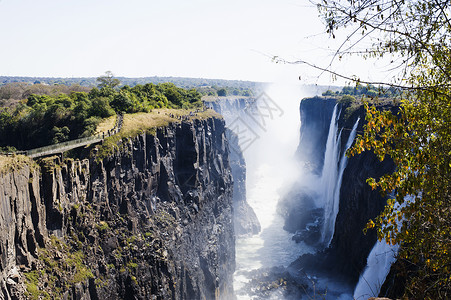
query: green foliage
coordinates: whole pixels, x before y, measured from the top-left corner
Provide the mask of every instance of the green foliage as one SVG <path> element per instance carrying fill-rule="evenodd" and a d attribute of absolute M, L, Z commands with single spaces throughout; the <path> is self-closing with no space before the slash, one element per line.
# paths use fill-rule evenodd
<path fill-rule="evenodd" d="M 107 102 L 103 99 L 90 100 L 88 96 L 85 92 L 75 92 L 70 94 L 60 94 L 56 96 L 42 95 L 30 95 L 25 103 L 20 104 L 14 108 L 2 108 L 0 114 L 0 146 L 11 146 L 23 150 L 58 143 L 77 138 L 90 135 L 94 132 L 100 119 L 113 113 L 113 111 Z"/>
<path fill-rule="evenodd" d="M 403 58 L 400 71 L 392 86 L 400 87 L 405 83 L 399 113 L 395 116 L 389 111 L 380 111 L 366 104 L 366 123 L 363 135 L 359 136 L 349 154 L 354 155 L 366 150 L 371 150 L 382 160 L 387 156 L 394 160 L 397 170 L 378 179 L 367 179 L 370 185 L 387 193 L 395 192 L 395 197 L 389 200 L 382 214 L 368 223 L 367 229 L 375 227 L 380 240 L 385 239 L 388 243 L 401 245 L 399 257 L 414 267 L 414 271 L 407 269 L 409 277 L 403 297 L 415 299 L 451 299 L 451 293 L 451 141 L 451 35 L 451 23 L 448 16 L 451 6 L 449 1 L 420 1 L 351 1 L 347 2 L 325 1 L 318 4 L 326 20 L 329 33 L 333 34 L 338 28 L 355 25 L 355 32 L 361 32 L 363 36 L 361 40 L 379 34 L 375 42 L 358 53 L 365 53 L 364 57 L 381 57 L 395 53 Z M 352 36 L 347 39 L 352 44 Z"/>
<path fill-rule="evenodd" d="M 72 90 L 89 92 L 89 89 L 98 85 L 99 83 L 95 77 L 91 78 L 78 78 L 74 77 L 68 78 L 27 77 L 26 77 L 0 76 L 0 99 L 25 99 L 31 94 L 41 94 L 36 91 L 47 90 L 51 90 L 51 94 L 68 93 L 64 87 L 68 87 Z M 156 85 L 167 82 L 172 82 L 177 86 L 186 89 L 194 88 L 203 95 L 207 95 L 211 91 L 216 96 L 216 90 L 220 87 L 224 87 L 229 90 L 229 93 L 233 95 L 238 92 L 238 96 L 248 92 L 252 93 L 252 90 L 256 87 L 257 83 L 248 81 L 198 78 L 170 77 L 154 77 L 129 78 L 125 77 L 115 77 L 124 85 L 133 86 L 151 83 Z M 24 92 L 29 89 L 31 90 L 28 95 L 22 96 Z M 30 86 L 36 87 L 31 89 Z"/>
<path fill-rule="evenodd" d="M 109 229 L 109 227 L 108 223 L 104 221 L 100 221 L 99 224 L 96 225 L 97 230 L 101 232 L 103 232 Z"/>
<path fill-rule="evenodd" d="M 44 95 L 30 94 L 27 100 L 12 108 L 0 108 L 0 147 L 14 147 L 21 150 L 30 149 L 93 135 L 96 131 L 98 125 L 102 119 L 114 115 L 115 111 L 131 113 L 142 112 L 149 112 L 155 108 L 183 108 L 188 109 L 202 107 L 201 95 L 194 89 L 187 90 L 177 87 L 172 83 L 137 85 L 132 88 L 125 86 L 116 91 L 111 85 L 106 84 L 99 89 L 93 88 L 89 93 L 83 92 L 71 92 L 70 94 Z"/>
<path fill-rule="evenodd" d="M 71 247 L 54 236 L 50 236 L 50 244 L 45 248 L 38 248 L 39 259 L 42 264 L 39 269 L 24 273 L 26 280 L 26 296 L 31 299 L 60 299 L 63 295 L 63 291 L 68 290 L 70 286 L 85 281 L 90 278 L 95 278 L 90 269 L 85 264 L 85 256 L 81 250 L 76 251 Z"/>
<path fill-rule="evenodd" d="M 100 88 L 104 88 L 105 87 L 113 89 L 114 88 L 120 84 L 120 81 L 116 78 L 114 78 L 114 76 L 112 72 L 110 71 L 106 71 L 105 74 L 106 75 L 100 76 L 96 79 L 98 83 L 98 87 Z"/>
<path fill-rule="evenodd" d="M 121 91 L 113 96 L 113 100 L 110 102 L 112 107 L 117 111 L 129 111 L 133 108 L 133 104 L 132 100 L 128 97 L 127 93 Z"/>
<path fill-rule="evenodd" d="M 230 85 L 223 86 L 225 85 L 215 85 L 211 86 L 204 86 L 196 87 L 196 91 L 197 91 L 204 96 L 225 96 L 229 95 L 236 96 L 242 96 L 249 97 L 253 95 L 253 91 L 254 87 L 251 87 L 247 85 L 243 86 L 237 85 L 228 86 Z"/>
<path fill-rule="evenodd" d="M 53 140 L 52 138 L 52 143 L 54 144 L 62 142 L 69 140 L 69 136 L 70 130 L 67 126 L 60 128 L 56 126 L 54 126 L 52 130 Z"/>
<path fill-rule="evenodd" d="M 324 93 L 323 92 L 323 96 L 327 96 L 325 94 L 329 92 L 330 96 L 337 95 L 343 95 L 362 96 L 366 96 L 371 98 L 378 97 L 392 98 L 396 97 L 400 95 L 402 91 L 398 88 L 394 87 L 389 87 L 379 86 L 377 87 L 371 84 L 364 85 L 358 83 L 354 86 L 346 86 L 342 88 L 341 92 L 333 92 L 329 90 Z"/>
<path fill-rule="evenodd" d="M 446 96 L 428 93 L 419 93 L 415 101 L 403 101 L 399 114 L 395 116 L 387 111 L 378 111 L 373 107 L 366 105 L 367 113 L 364 135 L 359 137 L 350 153 L 355 154 L 365 150 L 373 150 L 381 161 L 387 156 L 392 157 L 398 169 L 392 174 L 387 174 L 378 180 L 371 178 L 367 181 L 374 189 L 378 188 L 388 193 L 396 189 L 396 197 L 390 200 L 381 215 L 368 223 L 367 228 L 377 227 L 379 239 L 383 239 L 392 244 L 401 244 L 400 258 L 408 260 L 418 266 L 419 270 L 408 287 L 407 293 L 430 295 L 424 298 L 441 299 L 435 297 L 440 294 L 445 295 L 451 291 L 451 279 L 449 275 L 451 268 L 451 257 L 449 251 L 451 247 L 451 168 L 451 128 L 447 125 L 451 120 L 450 96 Z"/>
<path fill-rule="evenodd" d="M 109 99 L 105 97 L 97 97 L 99 98 L 94 98 L 92 101 L 90 110 L 89 114 L 91 115 L 98 116 L 101 118 L 107 118 L 115 114 L 115 113 L 114 109 L 110 106 Z"/>
<path fill-rule="evenodd" d="M 41 291 L 39 291 L 38 284 L 39 280 L 39 276 L 38 272 L 35 270 L 24 274 L 26 279 L 26 291 L 27 295 L 26 296 L 30 299 L 36 300 L 40 299 Z"/>
<path fill-rule="evenodd" d="M 339 93 L 334 92 L 331 90 L 327 90 L 327 91 L 322 93 L 322 96 L 333 96 Z"/>
<path fill-rule="evenodd" d="M 343 105 L 348 105 L 356 102 L 357 101 L 356 98 L 350 95 L 345 95 L 343 96 L 338 99 L 338 103 L 345 104 Z"/>
<path fill-rule="evenodd" d="M 129 262 L 128 261 L 127 266 L 129 269 L 129 270 L 136 269 L 138 266 L 138 264 L 133 262 Z"/>
<path fill-rule="evenodd" d="M 227 96 L 227 92 L 226 89 L 222 88 L 218 90 L 217 93 L 218 96 Z"/>

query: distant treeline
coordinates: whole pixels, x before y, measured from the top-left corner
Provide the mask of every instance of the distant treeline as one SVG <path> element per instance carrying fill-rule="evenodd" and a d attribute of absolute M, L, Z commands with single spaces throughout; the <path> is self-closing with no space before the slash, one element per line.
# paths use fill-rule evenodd
<path fill-rule="evenodd" d="M 398 88 L 392 87 L 384 88 L 386 87 L 377 87 L 373 85 L 359 85 L 355 86 L 349 86 L 343 87 L 341 91 L 335 91 L 328 90 L 322 93 L 323 96 L 341 96 L 345 95 L 358 96 L 364 95 L 370 97 L 378 97 L 391 98 L 397 96 L 401 94 L 401 92 Z"/>
<path fill-rule="evenodd" d="M 225 91 L 226 95 L 234 95 L 249 96 L 259 83 L 248 81 L 214 79 L 175 77 L 158 77 L 153 77 L 134 78 L 120 77 L 115 77 L 121 82 L 121 86 L 128 86 L 132 87 L 138 85 L 144 85 L 148 83 L 158 84 L 170 82 L 181 88 L 188 89 L 192 89 L 193 88 L 203 95 L 210 95 L 217 96 L 219 91 L 219 96 Z M 73 78 L 60 78 L 38 77 L 18 77 L 0 76 L 0 86 L 10 83 L 25 83 L 29 85 L 43 84 L 44 85 L 64 85 L 69 86 L 78 85 L 91 88 L 97 86 L 97 80 L 95 77 Z"/>
<path fill-rule="evenodd" d="M 202 106 L 201 94 L 193 89 L 189 90 L 177 87 L 172 83 L 153 84 L 149 83 L 144 85 L 137 85 L 133 87 L 124 86 L 119 89 L 108 86 L 104 86 L 100 89 L 96 87 L 92 88 L 87 92 L 79 85 L 65 86 L 60 85 L 54 86 L 36 85 L 25 88 L 10 89 L 10 85 L 0 86 L 0 96 L 12 92 L 5 104 L 0 110 L 0 148 L 13 147 L 17 149 L 24 150 L 92 135 L 95 131 L 99 122 L 103 119 L 113 115 L 117 112 L 147 112 L 155 108 L 193 108 Z M 14 101 L 9 99 L 16 97 Z"/>

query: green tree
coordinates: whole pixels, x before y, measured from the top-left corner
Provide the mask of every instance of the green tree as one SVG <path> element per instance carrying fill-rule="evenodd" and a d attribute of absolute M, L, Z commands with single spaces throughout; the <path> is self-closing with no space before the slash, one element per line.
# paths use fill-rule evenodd
<path fill-rule="evenodd" d="M 331 96 L 336 94 L 332 91 L 330 90 L 326 90 L 328 91 L 322 93 L 323 96 Z"/>
<path fill-rule="evenodd" d="M 115 113 L 109 103 L 109 99 L 104 97 L 100 97 L 93 100 L 92 103 L 90 110 L 90 115 L 95 116 L 97 116 L 102 118 L 106 118 L 113 115 Z"/>
<path fill-rule="evenodd" d="M 451 293 L 451 125 L 451 23 L 449 18 L 451 1 L 430 1 L 421 0 L 411 1 L 383 0 L 369 1 L 325 1 L 317 3 L 326 23 L 328 32 L 334 37 L 335 31 L 344 27 L 353 27 L 352 32 L 337 52 L 337 56 L 342 55 L 345 48 L 347 53 L 365 53 L 363 58 L 393 55 L 402 59 L 398 75 L 387 84 L 391 87 L 402 88 L 403 92 L 399 113 L 394 115 L 388 111 L 378 111 L 366 104 L 366 123 L 363 135 L 359 136 L 349 154 L 354 155 L 366 150 L 373 150 L 382 161 L 387 156 L 392 158 L 397 167 L 396 171 L 379 179 L 369 179 L 368 183 L 374 188 L 379 188 L 387 193 L 395 191 L 395 199 L 390 199 L 381 215 L 368 223 L 367 228 L 376 227 L 379 239 L 385 239 L 388 243 L 401 245 L 399 259 L 406 261 L 413 267 L 403 296 L 414 299 L 451 299 Z M 353 45 L 364 45 L 365 49 L 356 49 Z"/>
<path fill-rule="evenodd" d="M 125 92 L 121 92 L 116 94 L 110 104 L 116 111 L 119 111 L 126 112 L 133 107 L 133 103 L 126 93 Z"/>
<path fill-rule="evenodd" d="M 52 130 L 53 140 L 52 138 L 52 143 L 55 144 L 69 140 L 69 136 L 70 130 L 67 126 L 65 126 L 61 128 L 55 126 Z"/>
<path fill-rule="evenodd" d="M 226 96 L 227 94 L 227 90 L 224 88 L 220 88 L 222 89 L 217 90 L 217 95 L 220 96 Z"/>
<path fill-rule="evenodd" d="M 112 72 L 111 71 L 107 71 L 106 70 L 105 75 L 97 77 L 98 87 L 100 88 L 107 87 L 113 89 L 119 85 L 120 83 L 120 81 L 116 78 L 114 78 L 114 76 Z"/>

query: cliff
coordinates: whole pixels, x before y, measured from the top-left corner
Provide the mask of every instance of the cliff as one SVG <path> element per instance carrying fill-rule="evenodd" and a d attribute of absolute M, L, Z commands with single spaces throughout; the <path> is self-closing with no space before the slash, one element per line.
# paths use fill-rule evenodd
<path fill-rule="evenodd" d="M 230 153 L 230 162 L 233 179 L 233 194 L 234 224 L 235 236 L 247 236 L 257 234 L 261 231 L 261 227 L 255 212 L 246 200 L 246 165 L 244 157 L 238 142 L 238 136 L 228 129 L 227 128 L 226 135 L 230 145 L 231 150 Z"/>
<path fill-rule="evenodd" d="M 366 178 L 373 177 L 378 178 L 384 174 L 393 171 L 395 166 L 389 158 L 381 163 L 372 152 L 363 152 L 362 154 L 349 158 L 343 173 L 342 181 L 339 192 L 340 196 L 339 209 L 335 224 L 335 228 L 332 240 L 328 248 L 317 253 L 305 255 L 301 257 L 290 266 L 292 270 L 303 270 L 309 273 L 319 273 L 328 277 L 335 277 L 351 285 L 357 284 L 360 274 L 364 269 L 368 255 L 376 241 L 376 235 L 374 231 L 369 231 L 367 235 L 363 235 L 363 229 L 370 218 L 376 217 L 385 206 L 386 199 L 376 190 L 372 190 L 366 182 Z M 320 175 L 323 165 L 323 160 L 328 132 L 333 108 L 337 102 L 337 99 L 316 97 L 302 100 L 300 107 L 301 119 L 301 135 L 298 154 L 309 172 Z M 314 245 L 321 235 L 317 232 L 321 227 L 323 210 L 314 206 L 312 198 L 314 195 L 295 187 L 278 207 L 285 217 L 285 228 L 291 232 L 298 232 L 294 239 L 301 240 Z M 340 153 L 344 153 L 346 143 L 356 120 L 361 118 L 356 132 L 362 132 L 365 118 L 364 107 L 342 103 L 338 106 L 341 111 L 338 121 L 338 127 L 341 132 Z M 317 231 L 313 231 L 308 228 L 313 223 L 317 224 Z M 383 109 L 395 109 L 390 104 Z"/>
<path fill-rule="evenodd" d="M 332 114 L 336 101 L 321 97 L 305 98 L 300 102 L 300 116 L 301 124 L 299 145 L 297 151 L 297 155 L 302 164 L 315 174 L 319 174 L 322 169 L 324 161 L 324 154 L 326 147 L 328 132 Z"/>
<path fill-rule="evenodd" d="M 155 134 L 141 134 L 129 139 L 123 139 L 119 149 L 103 159 L 61 160 L 55 157 L 40 160 L 39 166 L 22 165 L 0 175 L 0 299 L 37 299 L 46 298 L 83 299 L 229 299 L 233 295 L 232 278 L 234 267 L 234 234 L 232 218 L 232 180 L 224 121 L 212 118 L 170 124 L 156 130 Z"/>
<path fill-rule="evenodd" d="M 224 116 L 227 126 L 232 126 L 225 132 L 230 145 L 230 160 L 231 168 L 234 180 L 233 186 L 234 226 L 236 236 L 251 236 L 260 232 L 261 226 L 257 217 L 254 211 L 247 201 L 246 194 L 246 164 L 241 146 L 242 142 L 240 139 L 246 138 L 241 130 L 233 124 L 240 120 L 246 120 L 247 116 L 246 109 L 252 105 L 254 98 L 235 96 L 237 97 L 216 97 L 212 99 L 206 99 L 205 104 L 216 112 Z"/>
<path fill-rule="evenodd" d="M 395 168 L 393 161 L 388 157 L 383 161 L 379 161 L 373 152 L 365 151 L 358 155 L 349 158 L 347 165 L 343 173 L 343 178 L 340 190 L 340 195 L 339 212 L 336 219 L 334 235 L 330 247 L 330 251 L 334 258 L 338 263 L 333 265 L 333 269 L 338 273 L 349 277 L 352 282 L 357 282 L 360 274 L 365 268 L 367 258 L 377 239 L 375 230 L 369 230 L 366 235 L 362 232 L 369 220 L 378 216 L 385 206 L 387 197 L 383 197 L 378 190 L 372 190 L 370 186 L 366 183 L 366 179 L 371 178 L 380 178 L 382 175 L 393 172 Z M 365 117 L 365 111 L 362 105 L 357 108 L 350 107 L 347 113 L 346 110 L 349 106 L 343 106 L 342 116 L 338 121 L 339 128 L 344 128 L 349 130 L 343 131 L 341 145 L 345 145 L 350 131 L 357 118 L 361 120 L 357 128 L 357 133 L 362 133 Z M 396 109 L 391 105 L 378 105 L 378 109 Z"/>

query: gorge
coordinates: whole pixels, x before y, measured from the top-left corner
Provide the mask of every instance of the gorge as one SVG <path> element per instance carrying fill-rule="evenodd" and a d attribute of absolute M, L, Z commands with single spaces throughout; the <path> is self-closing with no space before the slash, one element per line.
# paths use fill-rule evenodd
<path fill-rule="evenodd" d="M 299 102 L 294 100 L 304 98 L 310 94 L 294 89 L 285 87 L 270 87 L 253 104 L 244 99 L 230 99 L 221 103 L 211 103 L 212 107 L 225 116 L 226 124 L 240 134 L 242 139 L 253 143 L 243 151 L 248 164 L 248 200 L 262 223 L 262 232 L 251 237 L 237 237 L 237 268 L 234 286 L 238 299 L 299 299 L 315 295 L 325 295 L 327 299 L 365 299 L 377 295 L 395 254 L 376 243 L 375 231 L 370 231 L 365 236 L 362 231 L 368 220 L 378 215 L 385 205 L 385 198 L 366 184 L 366 178 L 380 176 L 394 170 L 393 162 L 386 160 L 382 163 L 371 153 L 367 152 L 348 159 L 344 154 L 352 143 L 357 132 L 362 132 L 365 117 L 363 106 L 339 101 L 341 99 L 315 97 L 302 99 L 299 111 Z M 371 273 L 383 273 L 379 276 L 364 274 L 368 259 Z M 389 103 L 383 109 L 394 109 Z M 283 110 L 283 117 L 277 114 Z M 353 292 L 357 282 L 359 287 Z"/>
<path fill-rule="evenodd" d="M 91 148 L 94 155 L 79 159 L 46 158 L 36 162 L 25 159 L 8 164 L 1 172 L 0 243 L 0 299 L 36 299 L 50 297 L 78 299 L 295 299 L 324 294 L 327 299 L 366 299 L 377 294 L 381 278 L 374 279 L 375 287 L 369 285 L 368 278 L 359 279 L 367 264 L 371 267 L 379 248 L 374 231 L 364 235 L 362 230 L 369 219 L 375 217 L 383 209 L 386 199 L 366 184 L 366 178 L 380 176 L 395 169 L 391 161 L 380 162 L 370 151 L 348 159 L 344 154 L 364 125 L 364 108 L 332 98 L 313 97 L 318 91 L 303 91 L 297 86 L 271 85 L 255 98 L 233 97 L 205 103 L 224 116 L 181 121 L 121 140 L 119 149 L 101 158 L 95 153 L 101 149 Z"/>

